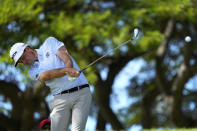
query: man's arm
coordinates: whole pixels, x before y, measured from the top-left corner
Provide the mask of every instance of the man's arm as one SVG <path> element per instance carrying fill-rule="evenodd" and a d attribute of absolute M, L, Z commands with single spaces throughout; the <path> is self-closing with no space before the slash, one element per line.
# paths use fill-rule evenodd
<path fill-rule="evenodd" d="M 73 66 L 72 60 L 71 59 L 66 48 L 64 47 L 66 46 L 61 46 L 63 47 L 60 47 L 56 54 L 65 64 L 66 66 L 66 68 L 72 68 Z"/>
<path fill-rule="evenodd" d="M 39 79 L 41 82 L 45 82 L 46 81 L 54 78 L 58 78 L 63 76 L 67 74 L 67 68 L 58 68 L 60 69 L 55 69 L 46 71 L 41 74 L 39 78 Z"/>
<path fill-rule="evenodd" d="M 65 63 L 66 67 L 64 68 L 69 68 L 67 74 L 68 75 L 72 77 L 77 77 L 81 74 L 80 73 L 77 69 L 73 68 L 73 64 L 72 59 L 71 59 L 67 50 L 65 47 L 66 46 L 61 46 L 56 53 L 57 56 Z"/>
<path fill-rule="evenodd" d="M 55 78 L 59 78 L 65 75 L 68 75 L 69 73 L 69 76 L 74 77 L 78 77 L 80 75 L 79 71 L 73 68 L 58 68 L 60 69 L 55 69 L 46 71 L 41 74 L 39 78 L 40 81 L 43 82 L 44 82 L 51 79 Z"/>
<path fill-rule="evenodd" d="M 65 63 L 66 67 L 64 68 L 55 69 L 43 72 L 40 76 L 39 79 L 42 82 L 44 82 L 51 79 L 55 78 L 59 78 L 65 75 L 68 75 L 72 77 L 78 77 L 80 74 L 78 70 L 74 68 L 73 69 L 73 64 L 71 59 L 68 53 L 68 52 L 64 46 L 63 46 L 61 47 L 60 47 L 56 53 L 57 56 Z"/>

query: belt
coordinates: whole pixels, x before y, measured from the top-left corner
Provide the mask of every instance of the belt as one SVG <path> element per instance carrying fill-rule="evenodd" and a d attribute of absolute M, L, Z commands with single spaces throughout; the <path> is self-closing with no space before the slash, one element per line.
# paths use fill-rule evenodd
<path fill-rule="evenodd" d="M 89 84 L 85 84 L 83 85 L 77 86 L 67 90 L 65 90 L 57 94 L 56 95 L 68 93 L 71 93 L 79 90 L 84 88 L 89 87 Z"/>

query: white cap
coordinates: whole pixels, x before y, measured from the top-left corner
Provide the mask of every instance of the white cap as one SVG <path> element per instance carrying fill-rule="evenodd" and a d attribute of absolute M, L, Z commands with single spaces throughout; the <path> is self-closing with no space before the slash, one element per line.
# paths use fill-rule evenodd
<path fill-rule="evenodd" d="M 10 57 L 13 59 L 15 63 L 14 62 L 15 68 L 17 66 L 19 58 L 23 55 L 24 49 L 28 46 L 24 43 L 15 43 L 11 48 L 10 53 Z"/>

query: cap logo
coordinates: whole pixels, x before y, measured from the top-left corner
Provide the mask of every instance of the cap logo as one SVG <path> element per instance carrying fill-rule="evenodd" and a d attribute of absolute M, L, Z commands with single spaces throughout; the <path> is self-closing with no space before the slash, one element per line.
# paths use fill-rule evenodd
<path fill-rule="evenodd" d="M 12 59 L 14 59 L 14 58 L 17 53 L 17 51 L 12 55 Z"/>

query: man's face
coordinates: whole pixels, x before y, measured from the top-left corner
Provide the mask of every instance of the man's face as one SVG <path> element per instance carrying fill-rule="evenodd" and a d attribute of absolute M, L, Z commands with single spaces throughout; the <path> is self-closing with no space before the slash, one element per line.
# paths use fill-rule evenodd
<path fill-rule="evenodd" d="M 35 56 L 33 50 L 29 47 L 27 46 L 24 51 L 22 56 L 20 58 L 18 62 L 21 63 L 23 63 L 25 65 L 33 65 L 34 64 L 34 60 Z"/>

